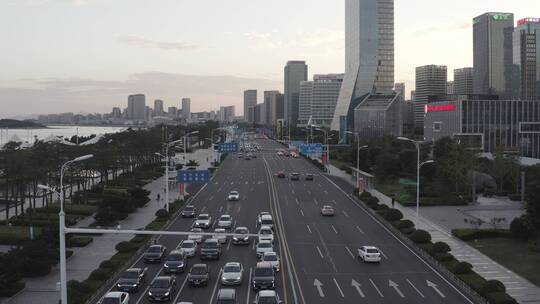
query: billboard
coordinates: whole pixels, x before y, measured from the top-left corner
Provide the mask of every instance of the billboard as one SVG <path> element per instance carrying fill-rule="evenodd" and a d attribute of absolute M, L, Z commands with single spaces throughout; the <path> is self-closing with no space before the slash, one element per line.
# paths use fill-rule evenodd
<path fill-rule="evenodd" d="M 176 181 L 179 183 L 205 183 L 209 181 L 210 179 L 210 172 L 207 170 L 178 170 L 177 173 Z"/>
<path fill-rule="evenodd" d="M 319 155 L 323 153 L 323 145 L 320 143 L 316 143 L 312 144 L 304 144 L 300 145 L 299 149 L 302 154 L 307 155 Z"/>
<path fill-rule="evenodd" d="M 220 153 L 237 152 L 238 152 L 239 148 L 238 144 L 236 143 L 222 143 L 224 144 L 220 144 L 218 150 Z"/>

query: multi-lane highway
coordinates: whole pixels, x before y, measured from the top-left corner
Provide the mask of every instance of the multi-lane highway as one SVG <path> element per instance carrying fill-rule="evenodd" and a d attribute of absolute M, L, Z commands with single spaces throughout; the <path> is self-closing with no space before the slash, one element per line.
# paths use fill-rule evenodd
<path fill-rule="evenodd" d="M 209 213 L 215 221 L 222 214 L 232 215 L 236 226 L 247 226 L 253 234 L 257 232 L 256 217 L 262 211 L 271 212 L 274 218 L 276 231 L 275 249 L 281 257 L 282 267 L 276 278 L 277 291 L 284 302 L 293 304 L 346 303 L 473 303 L 388 231 L 340 188 L 306 161 L 277 155 L 275 150 L 282 147 L 270 140 L 257 140 L 263 149 L 255 159 L 245 160 L 232 155 L 224 162 L 210 183 L 204 186 L 192 201 L 200 213 Z M 221 267 L 227 262 L 241 262 L 245 268 L 243 285 L 236 287 L 238 303 L 252 303 L 256 294 L 250 289 L 250 277 L 257 262 L 253 240 L 251 246 L 233 246 L 230 241 L 223 246 L 223 255 L 219 261 L 203 261 L 211 266 L 211 281 L 207 287 L 194 288 L 187 285 L 187 273 L 177 275 L 176 290 L 173 303 L 185 301 L 197 304 L 215 303 L 217 291 L 221 288 L 219 278 Z M 363 245 L 375 245 L 381 250 L 383 257 L 381 264 L 362 264 L 356 256 L 357 249 Z M 278 171 L 316 174 L 313 181 L 282 179 L 275 176 Z M 163 264 L 145 265 L 141 259 L 133 267 L 149 267 L 147 282 L 163 272 Z M 170 230 L 187 231 L 193 226 L 193 219 L 178 218 L 171 226 Z M 183 238 L 179 236 L 162 236 L 159 241 L 170 249 L 175 248 Z M 138 293 L 132 294 L 131 303 L 148 303 L 146 295 L 148 283 Z M 323 204 L 333 206 L 337 213 L 334 217 L 322 217 L 319 212 Z M 227 202 L 227 194 L 232 190 L 240 191 L 240 202 Z M 188 270 L 191 265 L 201 262 L 198 256 L 189 260 Z"/>

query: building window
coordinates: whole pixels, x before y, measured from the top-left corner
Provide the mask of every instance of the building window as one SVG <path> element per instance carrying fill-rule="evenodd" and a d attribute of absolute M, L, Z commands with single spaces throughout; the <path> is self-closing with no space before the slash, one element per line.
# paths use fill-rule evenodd
<path fill-rule="evenodd" d="M 433 131 L 436 132 L 441 132 L 442 126 L 442 122 L 434 122 L 433 125 Z"/>

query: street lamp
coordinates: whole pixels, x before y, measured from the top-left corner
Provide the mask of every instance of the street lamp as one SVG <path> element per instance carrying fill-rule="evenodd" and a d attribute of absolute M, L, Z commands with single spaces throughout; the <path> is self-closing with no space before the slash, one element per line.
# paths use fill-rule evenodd
<path fill-rule="evenodd" d="M 61 166 L 60 175 L 60 190 L 58 191 L 54 189 L 49 186 L 43 185 L 38 185 L 39 188 L 57 193 L 59 197 L 60 206 L 59 217 L 59 228 L 60 262 L 60 269 L 61 291 L 61 304 L 68 304 L 67 293 L 67 284 L 66 253 L 65 230 L 64 194 L 63 181 L 63 176 L 68 166 L 76 162 L 87 160 L 93 157 L 92 153 L 87 155 L 81 156 L 74 159 L 66 162 Z"/>
<path fill-rule="evenodd" d="M 187 146 L 187 138 L 192 135 L 198 134 L 200 132 L 198 131 L 192 131 L 194 132 L 187 133 L 187 134 L 183 136 L 184 142 L 184 160 L 186 167 L 187 165 L 187 160 L 186 156 Z"/>
<path fill-rule="evenodd" d="M 315 130 L 323 132 L 325 137 L 326 153 L 326 164 L 327 172 L 329 172 L 329 162 L 330 160 L 328 138 L 328 132 L 322 128 L 316 127 Z"/>
<path fill-rule="evenodd" d="M 356 185 L 358 188 L 359 195 L 360 193 L 359 180 L 360 174 L 359 166 L 360 150 L 365 149 L 369 147 L 368 145 L 360 146 L 360 139 L 359 135 L 361 135 L 357 132 L 346 131 L 347 134 L 350 134 L 355 136 L 356 137 L 357 145 L 357 163 L 356 161 L 357 166 L 357 170 L 356 175 L 357 178 Z"/>

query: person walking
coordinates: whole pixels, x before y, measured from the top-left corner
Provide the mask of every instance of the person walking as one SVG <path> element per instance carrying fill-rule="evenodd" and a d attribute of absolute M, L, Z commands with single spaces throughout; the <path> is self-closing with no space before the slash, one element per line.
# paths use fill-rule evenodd
<path fill-rule="evenodd" d="M 157 200 L 160 201 L 160 195 L 158 192 L 157 196 Z"/>
<path fill-rule="evenodd" d="M 391 204 L 393 210 L 395 206 L 395 201 L 394 196 L 393 194 L 391 197 Z"/>

